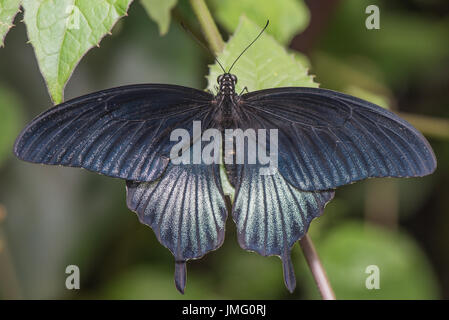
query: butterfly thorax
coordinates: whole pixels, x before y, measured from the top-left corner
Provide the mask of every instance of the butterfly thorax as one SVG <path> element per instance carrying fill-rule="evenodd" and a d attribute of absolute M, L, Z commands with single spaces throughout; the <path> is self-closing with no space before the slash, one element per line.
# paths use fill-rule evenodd
<path fill-rule="evenodd" d="M 237 78 L 234 74 L 226 73 L 221 75 L 217 78 L 217 82 L 219 85 L 219 89 L 216 98 L 217 104 L 219 108 L 218 117 L 218 121 L 224 128 L 228 127 L 232 124 L 233 116 L 233 106 L 235 106 L 236 100 L 238 96 L 235 92 L 235 86 L 237 82 Z"/>

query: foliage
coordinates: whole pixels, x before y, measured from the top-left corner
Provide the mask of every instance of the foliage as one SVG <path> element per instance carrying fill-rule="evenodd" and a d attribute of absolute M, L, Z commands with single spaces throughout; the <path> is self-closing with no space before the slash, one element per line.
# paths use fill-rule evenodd
<path fill-rule="evenodd" d="M 268 19 L 270 22 L 270 27 L 267 32 L 273 35 L 276 40 L 285 45 L 289 43 L 294 36 L 304 30 L 309 23 L 310 15 L 308 9 L 303 0 L 285 0 L 281 1 L 263 0 L 241 0 L 237 1 L 229 0 L 215 0 L 211 3 L 215 8 L 216 19 L 230 32 L 236 31 L 242 12 L 244 12 L 250 20 L 255 22 L 259 27 L 263 27 Z"/>
<path fill-rule="evenodd" d="M 143 6 L 147 12 L 150 17 L 158 24 L 160 35 L 164 35 L 168 32 L 171 18 L 170 14 L 173 7 L 176 6 L 177 0 L 166 0 L 162 1 L 158 0 L 140 0 Z"/>
<path fill-rule="evenodd" d="M 236 75 L 238 79 L 236 87 L 237 92 L 242 91 L 244 87 L 247 87 L 248 91 L 252 91 L 275 87 L 290 86 L 300 86 L 317 87 L 318 85 L 313 81 L 313 77 L 308 74 L 308 70 L 291 54 L 287 53 L 284 47 L 274 40 L 273 37 L 267 34 L 263 34 L 239 60 L 232 69 L 232 73 Z M 222 53 L 217 57 L 227 71 L 238 56 L 245 48 L 257 35 L 260 31 L 260 27 L 247 18 L 243 16 L 234 34 L 227 43 Z M 217 76 L 223 73 L 218 64 L 214 64 L 210 69 L 208 80 L 208 89 L 212 91 L 215 90 Z"/>
<path fill-rule="evenodd" d="M 13 22 L 14 18 L 19 10 L 21 0 L 0 0 L 0 47 L 4 46 L 4 39 L 9 30 L 13 27 Z"/>
<path fill-rule="evenodd" d="M 88 50 L 98 45 L 101 40 L 112 28 L 119 18 L 125 15 L 132 0 L 120 0 L 116 1 L 106 0 L 82 0 L 75 2 L 71 0 L 50 1 L 44 0 L 23 0 L 23 7 L 25 11 L 24 21 L 27 26 L 29 40 L 34 48 L 41 72 L 44 77 L 51 95 L 54 102 L 59 104 L 63 99 L 63 90 L 75 67 Z"/>

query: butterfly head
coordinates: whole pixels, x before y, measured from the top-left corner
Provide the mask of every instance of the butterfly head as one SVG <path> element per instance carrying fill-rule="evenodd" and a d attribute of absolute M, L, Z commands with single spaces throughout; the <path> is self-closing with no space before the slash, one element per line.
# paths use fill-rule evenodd
<path fill-rule="evenodd" d="M 217 78 L 217 82 L 219 85 L 219 89 L 221 93 L 227 95 L 234 94 L 235 92 L 235 86 L 237 82 L 237 77 L 233 74 L 228 73 L 224 73 Z"/>

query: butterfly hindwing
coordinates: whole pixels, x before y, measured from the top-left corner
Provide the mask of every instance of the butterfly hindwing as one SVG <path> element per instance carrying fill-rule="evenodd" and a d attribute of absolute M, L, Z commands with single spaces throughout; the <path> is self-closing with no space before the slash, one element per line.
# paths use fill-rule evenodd
<path fill-rule="evenodd" d="M 226 205 L 219 174 L 219 164 L 175 164 L 170 163 L 165 171 L 159 179 L 153 182 L 139 182 L 127 181 L 127 202 L 128 208 L 137 213 L 140 221 L 153 229 L 159 241 L 171 251 L 176 260 L 175 279 L 177 288 L 183 293 L 185 282 L 186 272 L 185 261 L 200 258 L 208 252 L 217 249 L 223 243 L 227 213 Z"/>
<path fill-rule="evenodd" d="M 153 228 L 160 242 L 169 248 L 174 255 L 176 260 L 185 260 L 199 258 L 209 251 L 215 249 L 221 245 L 224 237 L 224 224 L 226 217 L 226 208 L 219 181 L 213 178 L 218 172 L 215 166 L 192 165 L 188 166 L 176 165 L 169 165 L 166 171 L 161 178 L 153 182 L 139 182 L 127 181 L 127 193 L 128 207 L 137 213 L 141 222 Z"/>
<path fill-rule="evenodd" d="M 264 256 L 276 255 L 281 257 L 284 270 L 284 281 L 288 289 L 293 292 L 296 282 L 290 256 L 291 249 L 295 242 L 305 235 L 312 220 L 322 214 L 325 206 L 334 196 L 334 191 L 308 192 L 299 190 L 292 186 L 278 173 L 267 175 L 260 175 L 260 166 L 254 165 L 241 166 L 238 174 L 235 200 L 232 215 L 237 227 L 239 245 L 244 249 L 254 251 Z"/>
<path fill-rule="evenodd" d="M 290 251 L 295 242 L 305 235 L 312 220 L 321 215 L 326 204 L 333 198 L 334 194 L 333 190 L 314 192 L 302 191 L 289 184 L 279 172 L 275 166 L 270 169 L 268 164 L 261 164 L 258 158 L 255 163 L 250 163 L 249 159 L 252 153 L 260 155 L 259 148 L 267 148 L 264 153 L 271 152 L 270 136 L 265 135 L 265 141 L 259 139 L 257 134 L 251 135 L 248 130 L 262 128 L 257 119 L 236 110 L 234 125 L 234 129 L 241 129 L 247 133 L 244 144 L 239 145 L 236 138 L 233 139 L 233 150 L 224 150 L 225 154 L 232 153 L 232 163 L 225 163 L 226 171 L 229 180 L 235 188 L 235 197 L 232 210 L 232 216 L 237 228 L 238 242 L 243 249 L 254 251 L 264 256 L 276 255 L 281 258 L 283 265 L 285 286 L 292 292 L 295 288 L 296 282 L 292 263 L 290 257 Z M 244 163 L 239 163 L 236 156 L 239 152 L 244 154 Z"/>
<path fill-rule="evenodd" d="M 79 167 L 110 176 L 136 181 L 153 181 L 165 170 L 168 163 L 170 149 L 175 142 L 170 141 L 170 133 L 177 128 L 189 128 L 194 120 L 202 121 L 205 128 L 210 123 L 212 110 L 210 104 L 213 96 L 206 92 L 179 86 L 151 84 L 147 85 L 135 85 L 109 89 L 71 100 L 50 109 L 35 119 L 25 128 L 17 139 L 14 148 L 15 154 L 22 160 L 38 163 Z"/>
<path fill-rule="evenodd" d="M 436 169 L 436 161 L 432 149 L 424 137 L 408 123 L 391 112 L 361 99 L 325 89 L 299 88 L 277 88 L 253 92 L 243 95 L 240 102 L 241 117 L 250 119 L 253 127 L 269 129 L 278 129 L 279 171 L 288 182 L 298 188 L 307 191 L 326 190 L 371 177 L 411 177 L 428 175 Z"/>

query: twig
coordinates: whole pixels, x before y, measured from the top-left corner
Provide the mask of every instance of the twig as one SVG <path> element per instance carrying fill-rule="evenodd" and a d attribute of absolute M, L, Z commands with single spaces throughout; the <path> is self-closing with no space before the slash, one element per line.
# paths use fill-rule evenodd
<path fill-rule="evenodd" d="M 204 0 L 190 0 L 190 3 L 201 25 L 203 31 L 205 35 L 207 41 L 211 49 L 217 54 L 221 52 L 224 46 L 224 43 L 222 38 L 206 4 L 205 4 Z"/>
<path fill-rule="evenodd" d="M 300 245 L 302 249 L 307 262 L 318 288 L 323 300 L 335 300 L 336 298 L 327 276 L 319 258 L 312 241 L 308 235 L 306 234 L 303 238 L 299 240 Z"/>

